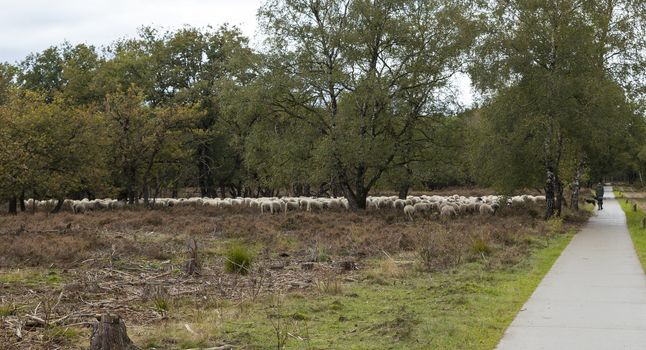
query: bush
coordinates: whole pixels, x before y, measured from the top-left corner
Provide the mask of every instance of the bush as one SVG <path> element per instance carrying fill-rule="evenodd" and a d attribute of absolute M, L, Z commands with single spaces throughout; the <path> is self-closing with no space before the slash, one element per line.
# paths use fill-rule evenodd
<path fill-rule="evenodd" d="M 247 248 L 237 245 L 230 248 L 226 253 L 225 258 L 225 271 L 229 273 L 238 273 L 244 275 L 248 274 L 250 270 L 252 264 L 253 258 L 251 252 Z"/>
<path fill-rule="evenodd" d="M 431 232 L 427 233 L 421 238 L 420 247 L 418 254 L 424 268 L 429 271 L 437 271 L 442 270 L 456 266 L 462 263 L 463 257 L 465 252 L 465 248 L 469 247 L 466 234 L 458 231 L 445 231 L 441 232 Z"/>
<path fill-rule="evenodd" d="M 478 238 L 474 240 L 473 241 L 471 245 L 471 250 L 473 254 L 478 255 L 478 256 L 483 255 L 487 256 L 491 254 L 492 250 L 491 246 L 490 246 L 488 241 L 484 238 Z"/>

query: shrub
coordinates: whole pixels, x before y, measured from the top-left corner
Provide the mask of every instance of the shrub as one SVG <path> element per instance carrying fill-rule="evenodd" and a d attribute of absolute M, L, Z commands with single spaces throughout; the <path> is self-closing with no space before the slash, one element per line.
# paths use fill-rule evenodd
<path fill-rule="evenodd" d="M 549 232 L 554 233 L 561 233 L 563 229 L 563 219 L 558 217 L 553 217 L 548 220 L 547 225 L 549 229 Z"/>
<path fill-rule="evenodd" d="M 250 270 L 252 263 L 253 259 L 252 254 L 248 249 L 240 245 L 235 245 L 229 249 L 226 253 L 225 258 L 225 271 L 229 273 L 238 273 L 244 275 L 248 274 Z"/>
<path fill-rule="evenodd" d="M 468 243 L 466 235 L 462 232 L 454 231 L 445 231 L 443 232 L 430 232 L 421 238 L 420 247 L 418 251 L 418 255 L 424 268 L 429 271 L 435 271 L 442 270 L 456 266 L 462 262 L 465 251 L 465 246 L 468 250 Z"/>
<path fill-rule="evenodd" d="M 340 279 L 338 275 L 333 271 L 328 271 L 320 277 L 315 280 L 314 283 L 320 294 L 324 294 L 333 295 L 337 295 L 341 294 L 342 290 Z"/>
<path fill-rule="evenodd" d="M 492 250 L 492 249 L 488 241 L 484 238 L 480 237 L 481 238 L 477 238 L 472 242 L 471 246 L 471 250 L 473 254 L 478 255 L 483 255 L 487 256 L 491 254 Z"/>

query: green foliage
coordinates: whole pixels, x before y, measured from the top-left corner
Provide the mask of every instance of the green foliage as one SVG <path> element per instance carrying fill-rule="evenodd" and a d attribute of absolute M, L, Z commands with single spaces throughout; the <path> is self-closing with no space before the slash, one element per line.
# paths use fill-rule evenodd
<path fill-rule="evenodd" d="M 4 143 L 7 147 L 0 157 L 7 168 L 0 176 L 0 191 L 3 196 L 18 195 L 21 190 L 30 189 L 44 196 L 58 198 L 83 188 L 100 188 L 106 167 L 100 152 L 102 145 L 102 126 L 100 120 L 91 108 L 79 106 L 69 105 L 60 95 L 55 94 L 46 100 L 45 95 L 35 92 L 14 90 L 4 105 L 0 106 L 0 120 L 4 121 L 0 127 L 0 134 L 5 138 Z"/>
<path fill-rule="evenodd" d="M 472 253 L 479 256 L 480 255 L 486 256 L 490 254 L 492 254 L 491 253 L 493 249 L 490 244 L 490 242 L 483 238 L 477 238 L 475 239 L 474 239 L 471 245 L 471 249 Z"/>
<path fill-rule="evenodd" d="M 236 273 L 244 275 L 248 274 L 251 268 L 253 260 L 253 256 L 251 251 L 247 248 L 241 245 L 235 245 L 230 247 L 225 254 L 225 271 L 229 273 Z"/>
<path fill-rule="evenodd" d="M 642 176 L 646 170 L 644 89 L 645 3 L 621 0 L 600 4 L 591 0 L 558 2 L 515 0 L 510 2 L 434 1 L 267 0 L 258 15 L 267 40 L 264 52 L 253 49 L 237 27 L 203 28 L 184 27 L 170 32 L 143 26 L 135 37 L 116 40 L 103 51 L 89 45 L 64 43 L 27 56 L 19 65 L 0 64 L 0 197 L 127 197 L 131 200 L 178 193 L 181 188 L 197 189 L 204 196 L 272 196 L 285 190 L 295 195 L 327 194 L 347 197 L 353 209 L 364 207 L 368 192 L 397 190 L 404 196 L 408 190 L 455 184 L 491 186 L 508 193 L 524 188 L 542 188 L 547 167 L 554 167 L 558 182 L 577 183 L 608 174 L 613 169 Z M 469 72 L 482 97 L 477 108 L 462 113 L 453 98 L 451 79 L 470 62 Z"/>
<path fill-rule="evenodd" d="M 478 114 L 473 133 L 482 141 L 482 146 L 474 149 L 473 159 L 479 159 L 478 181 L 508 192 L 523 188 L 541 188 L 545 183 L 547 169 L 553 169 L 558 188 L 565 182 L 579 183 L 581 175 L 588 168 L 595 177 L 611 172 L 618 145 L 622 143 L 634 121 L 635 109 L 625 89 L 627 76 L 618 70 L 611 56 L 622 55 L 624 45 L 644 45 L 630 33 L 631 44 L 616 41 L 614 24 L 628 21 L 633 26 L 644 19 L 629 19 L 614 7 L 635 6 L 631 1 L 599 5 L 591 1 L 563 1 L 559 2 L 515 0 L 508 3 L 489 3 L 484 21 L 489 30 L 483 33 L 476 50 L 476 60 L 470 69 L 475 85 L 489 97 Z M 627 60 L 618 65 L 630 64 Z"/>
<path fill-rule="evenodd" d="M 283 122 L 286 117 L 297 128 L 312 131 L 291 134 L 292 137 L 306 136 L 300 145 L 310 145 L 313 171 L 310 176 L 320 182 L 324 181 L 343 191 L 353 207 L 365 208 L 365 197 L 386 171 L 411 163 L 420 148 L 431 146 L 418 136 L 429 118 L 444 111 L 445 101 L 436 99 L 434 94 L 446 87 L 448 79 L 458 68 L 473 39 L 473 24 L 468 6 L 458 2 L 427 2 L 387 1 L 375 3 L 360 1 L 326 1 L 313 3 L 303 0 L 276 0 L 267 2 L 260 12 L 272 48 L 270 66 L 273 72 L 276 95 L 273 103 L 277 120 Z M 309 156 L 299 153 L 298 157 Z"/>

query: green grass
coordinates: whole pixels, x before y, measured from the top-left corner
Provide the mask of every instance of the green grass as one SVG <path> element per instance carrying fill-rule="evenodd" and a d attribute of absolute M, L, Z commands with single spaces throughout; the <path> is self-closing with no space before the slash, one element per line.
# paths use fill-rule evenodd
<path fill-rule="evenodd" d="M 493 349 L 512 320 L 573 236 L 573 232 L 541 238 L 531 256 L 513 267 L 492 269 L 479 262 L 469 263 L 449 271 L 438 273 L 427 273 L 411 270 L 406 275 L 386 274 L 377 281 L 366 277 L 358 282 L 343 283 L 341 294 L 322 293 L 304 296 L 296 294 L 236 304 L 217 304 L 183 305 L 170 315 L 170 321 L 154 329 L 133 328 L 134 340 L 143 344 L 174 348 L 179 344 L 185 345 L 215 343 L 229 343 L 252 349 L 276 349 L 283 334 L 286 349 Z M 195 333 L 186 331 L 185 323 L 189 323 Z"/>
<path fill-rule="evenodd" d="M 60 271 L 56 269 L 28 268 L 21 268 L 17 269 L 0 269 L 0 284 L 14 285 L 21 284 L 32 287 L 41 285 L 58 286 L 63 284 L 64 280 L 60 273 Z"/>
<path fill-rule="evenodd" d="M 625 212 L 629 231 L 637 254 L 644 270 L 646 270 L 646 229 L 641 229 L 641 223 L 645 215 L 643 211 L 639 209 L 637 211 L 633 211 L 631 201 L 626 203 L 621 192 L 615 190 L 615 195 L 620 205 Z"/>
<path fill-rule="evenodd" d="M 225 271 L 231 273 L 238 273 L 244 275 L 248 274 L 251 267 L 253 261 L 253 257 L 252 253 L 249 249 L 244 246 L 240 245 L 234 245 L 226 252 Z"/>

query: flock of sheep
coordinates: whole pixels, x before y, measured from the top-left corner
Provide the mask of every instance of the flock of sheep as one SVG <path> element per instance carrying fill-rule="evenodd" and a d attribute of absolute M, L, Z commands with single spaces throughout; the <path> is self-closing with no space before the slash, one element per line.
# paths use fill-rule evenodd
<path fill-rule="evenodd" d="M 419 196 L 409 196 L 405 199 L 400 199 L 395 196 L 375 196 L 367 198 L 367 210 L 401 210 L 411 221 L 416 216 L 437 213 L 443 220 L 466 214 L 493 215 L 502 204 L 512 206 L 526 204 L 533 204 L 545 200 L 545 196 L 535 196 L 527 195 L 508 197 L 493 195 L 478 197 L 423 195 Z M 299 197 L 227 198 L 223 199 L 213 198 L 191 197 L 193 198 L 156 198 L 148 203 L 155 208 L 188 206 L 192 207 L 207 206 L 219 208 L 256 208 L 261 213 L 285 213 L 293 211 L 350 210 L 348 199 L 342 197 L 332 198 Z M 75 200 L 66 199 L 63 204 L 62 209 L 76 213 L 84 213 L 96 210 L 115 210 L 127 207 L 127 202 L 113 199 Z M 30 199 L 25 202 L 27 210 L 35 210 L 51 211 L 57 204 L 57 200 L 53 199 L 41 201 Z M 139 204 L 143 204 L 143 200 L 139 200 Z"/>

